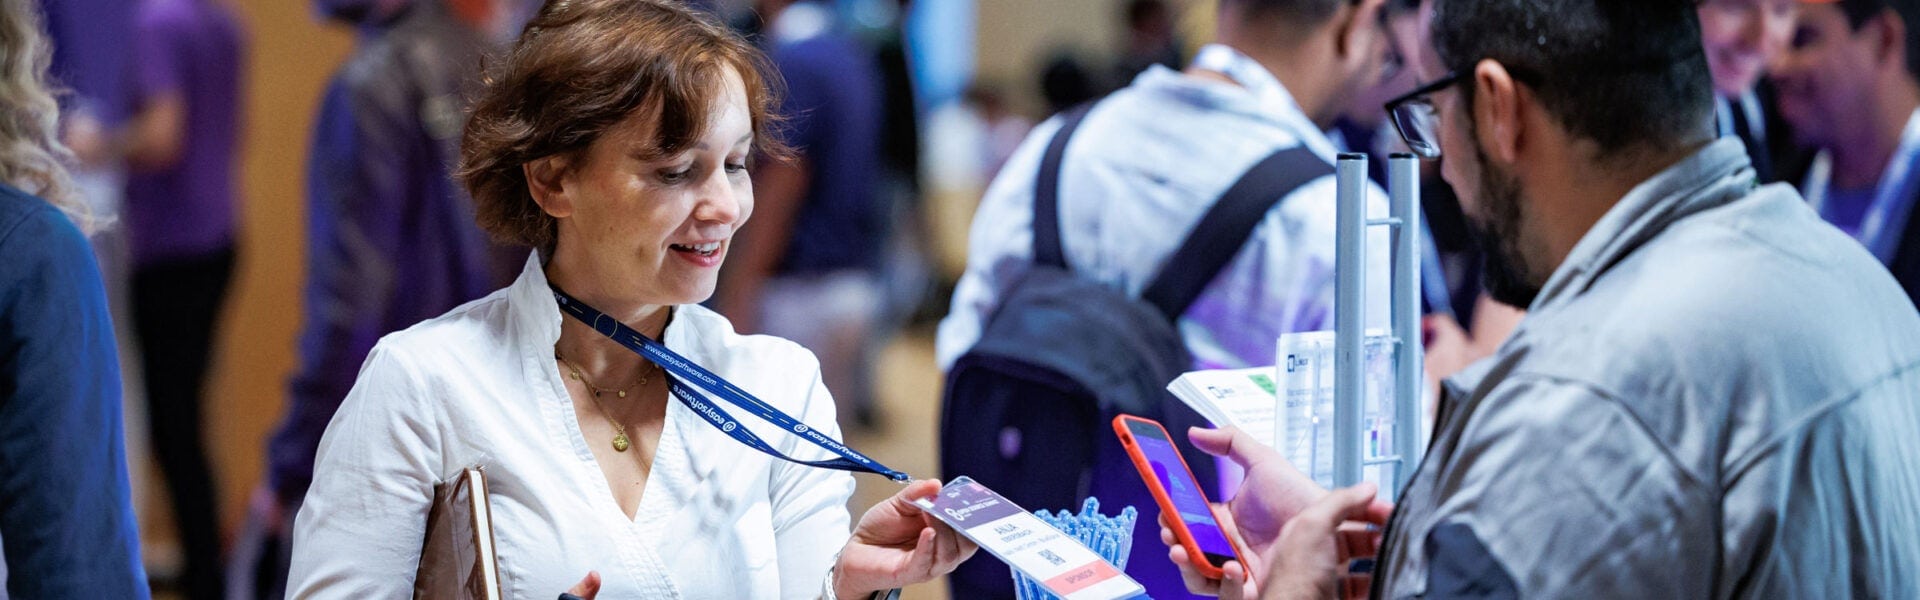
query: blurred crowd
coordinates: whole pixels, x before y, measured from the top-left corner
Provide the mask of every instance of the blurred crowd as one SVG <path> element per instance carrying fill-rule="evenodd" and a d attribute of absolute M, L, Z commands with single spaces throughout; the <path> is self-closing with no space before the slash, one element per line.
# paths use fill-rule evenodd
<path fill-rule="evenodd" d="M 311 127 L 304 181 L 282 184 L 305 199 L 306 258 L 301 303 L 283 310 L 300 321 L 296 366 L 285 384 L 285 408 L 264 447 L 266 473 L 216 473 L 210 464 L 206 408 L 208 374 L 240 258 L 245 199 L 238 184 L 251 43 L 245 21 L 230 0 L 43 0 L 6 3 L 9 11 L 38 9 L 52 46 L 52 75 L 68 92 L 60 98 L 60 140 L 72 151 L 77 190 L 101 226 L 90 236 L 119 326 L 124 375 L 144 402 L 144 424 L 178 534 L 181 568 L 149 571 L 156 587 L 194 598 L 281 596 L 292 522 L 312 478 L 318 441 L 377 339 L 502 288 L 518 272 L 529 250 L 493 242 L 475 225 L 473 207 L 454 178 L 467 97 L 484 79 L 482 66 L 514 40 L 540 0 L 312 0 L 314 14 L 353 31 L 352 54 L 333 71 Z M 752 176 L 759 209 L 737 239 L 712 306 L 742 331 L 791 338 L 817 354 L 845 426 L 884 431 L 890 420 L 873 397 L 877 351 L 905 330 L 924 337 L 941 317 L 974 309 L 962 273 L 992 267 L 967 251 L 975 207 L 996 183 L 1004 167 L 1032 177 L 1040 133 L 1051 116 L 1198 65 L 1211 69 L 1202 49 L 1218 29 L 1212 1 L 1130 0 L 1102 4 L 1119 44 L 1100 50 L 1059 46 L 1033 58 L 1029 81 L 973 79 L 952 102 L 930 102 L 908 16 L 923 8 L 906 0 L 690 0 L 715 12 L 764 49 L 782 78 L 779 126 L 791 158 L 757 157 Z M 1920 160 L 1920 5 L 1906 0 L 1703 0 L 1698 8 L 1722 135 L 1742 140 L 1762 182 L 1796 186 L 1819 215 L 1866 246 L 1920 303 L 1920 218 L 1913 217 Z M 1423 291 L 1429 376 L 1435 380 L 1493 353 L 1526 307 L 1505 305 L 1484 288 L 1487 248 L 1433 162 L 1424 171 Z M 1335 150 L 1372 153 L 1375 182 L 1385 186 L 1384 155 L 1408 150 L 1383 104 L 1425 83 L 1415 75 L 1426 17 L 1415 0 L 1388 0 L 1377 54 L 1355 63 L 1301 110 Z M 1251 288 L 1299 295 L 1246 309 L 1287 318 L 1249 355 L 1216 335 L 1189 337 L 1201 368 L 1271 364 L 1272 334 L 1331 327 L 1327 306 L 1279 307 L 1300 297 L 1330 297 L 1329 286 L 1261 280 Z M 223 521 L 216 478 L 263 478 L 238 529 Z M 1019 237 L 982 220 L 971 231 L 975 250 Z M 941 330 L 943 367 L 972 343 Z M 1138 289 L 1136 275 L 1114 277 Z"/>

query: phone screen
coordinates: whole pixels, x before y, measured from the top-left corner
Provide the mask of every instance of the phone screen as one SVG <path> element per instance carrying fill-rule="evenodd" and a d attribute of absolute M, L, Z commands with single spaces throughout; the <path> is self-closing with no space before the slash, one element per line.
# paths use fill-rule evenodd
<path fill-rule="evenodd" d="M 1167 493 L 1198 547 L 1217 565 L 1236 556 L 1235 551 L 1216 521 L 1204 493 L 1182 461 L 1177 449 L 1166 437 L 1163 429 L 1150 423 L 1128 421 L 1128 427 L 1132 432 L 1137 445 L 1155 473 L 1160 484 Z"/>

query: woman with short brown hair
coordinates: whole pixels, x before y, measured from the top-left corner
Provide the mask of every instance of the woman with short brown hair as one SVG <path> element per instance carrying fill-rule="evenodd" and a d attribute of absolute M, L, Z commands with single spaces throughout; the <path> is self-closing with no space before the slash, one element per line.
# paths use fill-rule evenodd
<path fill-rule="evenodd" d="M 554 0 L 539 11 L 478 100 L 466 132 L 460 175 L 476 199 L 478 221 L 498 238 L 538 248 L 513 286 L 380 341 L 321 442 L 313 486 L 296 521 L 292 583 L 295 597 L 392 597 L 410 594 L 435 485 L 476 464 L 487 472 L 498 567 L 508 597 L 549 597 L 564 589 L 589 598 L 603 586 L 609 597 L 852 598 L 933 578 L 970 555 L 974 547 L 911 505 L 939 488 L 934 481 L 917 482 L 866 514 L 848 539 L 850 475 L 821 467 L 886 470 L 837 445 L 833 403 L 812 354 L 784 339 L 737 335 L 724 318 L 697 305 L 711 294 L 730 239 L 752 212 L 748 156 L 770 147 L 767 79 L 759 52 L 709 18 L 666 0 Z M 727 396 L 680 364 L 681 357 L 796 421 L 780 427 L 723 417 L 696 392 Z"/>

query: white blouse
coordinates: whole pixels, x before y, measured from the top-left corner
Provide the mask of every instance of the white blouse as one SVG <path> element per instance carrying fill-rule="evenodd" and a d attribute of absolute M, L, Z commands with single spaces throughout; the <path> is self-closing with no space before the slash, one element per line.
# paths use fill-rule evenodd
<path fill-rule="evenodd" d="M 618 506 L 582 432 L 552 355 L 563 321 L 536 255 L 511 287 L 380 340 L 320 442 L 313 483 L 295 522 L 290 588 L 294 598 L 410 598 L 434 486 L 472 465 L 486 468 L 503 592 L 510 598 L 553 599 L 594 569 L 604 578 L 600 598 L 813 598 L 820 595 L 832 564 L 849 535 L 848 501 L 855 485 L 850 474 L 784 462 L 741 445 L 672 399 L 641 503 L 632 520 Z M 812 353 L 782 338 L 737 335 L 724 317 L 698 306 L 678 306 L 663 338 L 668 347 L 831 436 L 839 437 L 835 409 Z M 829 453 L 749 416 L 741 421 L 788 455 L 803 459 L 827 458 Z"/>

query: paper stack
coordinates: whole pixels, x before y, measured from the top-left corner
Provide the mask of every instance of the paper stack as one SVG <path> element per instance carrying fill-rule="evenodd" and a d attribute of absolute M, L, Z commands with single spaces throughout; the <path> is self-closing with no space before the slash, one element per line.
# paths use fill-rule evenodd
<path fill-rule="evenodd" d="M 1216 426 L 1233 426 L 1245 431 L 1259 441 L 1272 445 L 1274 441 L 1277 414 L 1276 405 L 1277 389 L 1272 366 L 1244 369 L 1198 371 L 1186 373 L 1175 379 L 1168 387 L 1169 391 Z"/>
<path fill-rule="evenodd" d="M 1273 448 L 1322 485 L 1332 486 L 1333 408 L 1333 331 L 1287 334 L 1278 339 L 1277 367 L 1199 371 L 1183 374 L 1168 386 L 1169 391 L 1216 426 L 1234 426 Z M 1364 341 L 1366 389 L 1361 404 L 1363 479 L 1378 482 L 1392 481 L 1387 460 L 1392 454 L 1392 351 L 1395 340 L 1373 329 Z"/>

